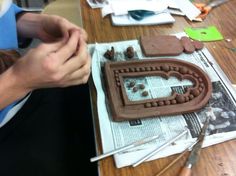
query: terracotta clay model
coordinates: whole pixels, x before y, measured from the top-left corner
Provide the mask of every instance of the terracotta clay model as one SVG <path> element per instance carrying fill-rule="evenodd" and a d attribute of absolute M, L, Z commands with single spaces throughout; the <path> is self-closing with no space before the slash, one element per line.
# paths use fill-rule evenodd
<path fill-rule="evenodd" d="M 134 56 L 134 48 L 131 46 L 127 48 L 125 54 L 129 59 L 133 58 Z"/>
<path fill-rule="evenodd" d="M 110 60 L 114 60 L 115 51 L 113 46 L 112 45 L 111 50 L 107 50 L 104 54 L 104 57 Z"/>
<path fill-rule="evenodd" d="M 188 62 L 170 58 L 164 59 L 149 59 L 133 61 L 111 62 L 106 62 L 104 68 L 105 80 L 109 103 L 113 120 L 118 121 L 136 119 L 140 118 L 155 117 L 166 115 L 172 115 L 192 112 L 203 108 L 207 103 L 211 95 L 212 89 L 212 85 L 208 76 L 197 66 Z M 180 94 L 172 90 L 172 94 L 168 97 L 156 98 L 134 101 L 129 100 L 126 90 L 128 86 L 132 93 L 136 95 L 137 88 L 141 90 L 139 84 L 131 82 L 127 84 L 124 79 L 130 78 L 134 79 L 140 77 L 144 77 L 147 76 L 160 76 L 166 79 L 170 77 L 177 77 L 180 81 L 185 79 L 190 80 L 194 86 L 186 88 L 182 94 Z M 140 96 L 144 97 L 149 96 L 148 90 L 143 90 L 144 93 Z"/>

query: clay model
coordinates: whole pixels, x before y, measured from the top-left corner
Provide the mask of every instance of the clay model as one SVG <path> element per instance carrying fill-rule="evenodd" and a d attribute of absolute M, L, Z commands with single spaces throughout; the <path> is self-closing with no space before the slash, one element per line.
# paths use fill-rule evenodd
<path fill-rule="evenodd" d="M 112 45 L 111 50 L 107 50 L 104 54 L 104 57 L 110 60 L 114 60 L 115 51 L 113 46 Z"/>
<path fill-rule="evenodd" d="M 126 50 L 125 55 L 130 59 L 134 57 L 134 48 L 131 46 L 129 46 Z"/>
<path fill-rule="evenodd" d="M 170 58 L 166 58 L 164 59 L 151 59 L 127 61 L 115 62 L 106 62 L 104 67 L 105 85 L 112 117 L 114 121 L 120 121 L 151 117 L 157 117 L 165 115 L 173 115 L 187 113 L 196 111 L 204 107 L 207 103 L 211 95 L 212 89 L 212 85 L 208 76 L 197 66 L 188 62 Z M 185 79 L 190 80 L 193 84 L 193 86 L 184 89 L 184 92 L 180 94 L 176 92 L 172 89 L 171 95 L 167 97 L 157 98 L 148 98 L 150 95 L 146 87 L 134 81 L 125 82 L 125 79 L 129 78 L 133 78 L 133 79 L 147 76 L 160 76 L 166 79 L 170 77 L 177 77 L 180 81 Z M 137 95 L 138 91 L 142 91 L 141 96 L 143 99 L 135 101 L 129 99 L 126 90 L 128 86 L 132 93 Z"/>

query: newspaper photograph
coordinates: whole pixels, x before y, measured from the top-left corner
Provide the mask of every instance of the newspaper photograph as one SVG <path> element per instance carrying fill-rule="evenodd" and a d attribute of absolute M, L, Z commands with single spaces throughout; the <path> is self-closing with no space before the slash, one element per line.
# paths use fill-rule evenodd
<path fill-rule="evenodd" d="M 198 66 L 207 73 L 211 80 L 213 88 L 212 95 L 206 107 L 197 112 L 170 116 L 162 116 L 118 122 L 113 121 L 111 116 L 102 69 L 105 62 L 114 62 L 127 60 L 124 52 L 128 46 L 133 46 L 135 53 L 135 59 L 145 59 L 142 53 L 138 40 L 131 40 L 111 43 L 93 44 L 89 45 L 90 52 L 92 56 L 92 74 L 93 80 L 97 93 L 97 100 L 98 118 L 99 122 L 103 153 L 105 153 L 132 143 L 146 137 L 158 135 L 159 138 L 151 142 L 114 155 L 114 160 L 117 168 L 129 166 L 136 162 L 140 159 L 180 133 L 187 127 L 188 133 L 147 160 L 152 160 L 180 153 L 195 141 L 199 134 L 206 118 L 207 107 L 211 107 L 214 114 L 211 118 L 206 137 L 204 141 L 203 147 L 214 145 L 228 140 L 236 138 L 236 94 L 230 82 L 206 48 L 188 55 L 184 53 L 178 56 L 164 57 L 165 58 L 175 58 L 190 62 Z M 174 77 L 167 79 L 157 76 L 144 76 L 146 77 L 126 78 L 124 82 L 128 98 L 132 101 L 137 101 L 143 98 L 147 99 L 166 97 L 174 90 L 178 93 L 183 93 L 186 87 L 190 87 L 194 84 L 188 80 L 181 81 Z M 148 91 L 148 96 L 141 96 L 140 93 L 135 94 L 131 93 L 130 87 L 125 85 L 130 81 L 134 81 L 145 86 L 145 90 Z M 108 60 L 104 57 L 104 53 L 112 47 L 115 47 L 115 56 L 113 61 Z M 185 33 L 176 35 L 179 37 Z"/>

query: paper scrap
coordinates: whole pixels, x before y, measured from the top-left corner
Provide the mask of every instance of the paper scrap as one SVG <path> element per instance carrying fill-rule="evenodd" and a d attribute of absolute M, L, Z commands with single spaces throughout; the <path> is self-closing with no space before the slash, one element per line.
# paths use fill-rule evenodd
<path fill-rule="evenodd" d="M 168 13 L 159 13 L 161 14 L 154 15 L 147 17 L 144 19 L 139 21 L 135 20 L 131 17 L 128 15 L 121 15 L 119 16 L 111 15 L 112 23 L 113 25 L 118 26 L 124 26 L 147 25 L 154 25 L 165 24 L 174 23 L 175 21 L 175 19 Z"/>
<path fill-rule="evenodd" d="M 201 11 L 192 3 L 188 0 L 173 0 L 180 10 L 185 14 L 188 19 L 192 21 L 201 14 Z"/>
<path fill-rule="evenodd" d="M 121 15 L 125 15 L 128 14 L 128 11 L 135 10 L 146 10 L 156 12 L 161 12 L 167 9 L 168 6 L 167 3 L 163 3 L 162 1 L 148 0 L 150 1 L 144 0 L 140 0 L 135 2 L 135 3 L 132 1 L 123 0 L 119 0 L 121 1 L 112 1 L 108 3 L 110 4 L 105 5 L 102 9 L 102 17 L 104 17 L 109 14 L 113 14 L 117 16 Z"/>
<path fill-rule="evenodd" d="M 96 8 L 101 8 L 105 6 L 105 5 L 109 3 L 106 1 L 105 1 L 102 3 L 100 3 L 95 0 L 87 0 L 87 2 L 91 8 L 95 9 Z"/>

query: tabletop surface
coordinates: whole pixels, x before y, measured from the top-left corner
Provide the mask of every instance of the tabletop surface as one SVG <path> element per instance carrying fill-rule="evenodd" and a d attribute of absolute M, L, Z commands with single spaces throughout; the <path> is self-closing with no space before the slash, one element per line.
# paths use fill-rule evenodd
<path fill-rule="evenodd" d="M 143 35 L 155 35 L 172 34 L 182 32 L 185 27 L 197 27 L 216 26 L 224 37 L 224 40 L 213 42 L 205 42 L 204 44 L 213 56 L 232 83 L 236 84 L 236 78 L 235 74 L 236 66 L 236 52 L 228 48 L 236 47 L 236 1 L 232 0 L 225 4 L 213 9 L 203 22 L 191 22 L 184 17 L 174 17 L 176 21 L 172 24 L 148 26 L 119 26 L 112 26 L 109 16 L 102 19 L 100 9 L 91 9 L 85 0 L 80 0 L 81 9 L 83 24 L 83 26 L 89 35 L 88 42 L 93 43 L 111 42 L 118 41 L 136 39 Z M 202 149 L 201 156 L 198 161 L 197 165 L 192 168 L 192 176 L 236 176 L 236 140 L 229 141 Z M 98 162 L 100 176 L 154 176 L 179 155 L 174 155 L 168 157 L 144 163 L 137 167 L 127 167 L 119 169 L 116 168 L 112 156 Z M 94 118 L 95 118 L 96 130 L 97 149 L 99 154 L 102 152 L 101 142 L 99 132 L 99 127 L 97 119 L 96 102 L 96 92 L 92 84 L 91 88 Z M 188 155 L 186 154 L 182 159 L 169 169 L 162 175 L 169 176 L 176 176 L 183 166 Z"/>

